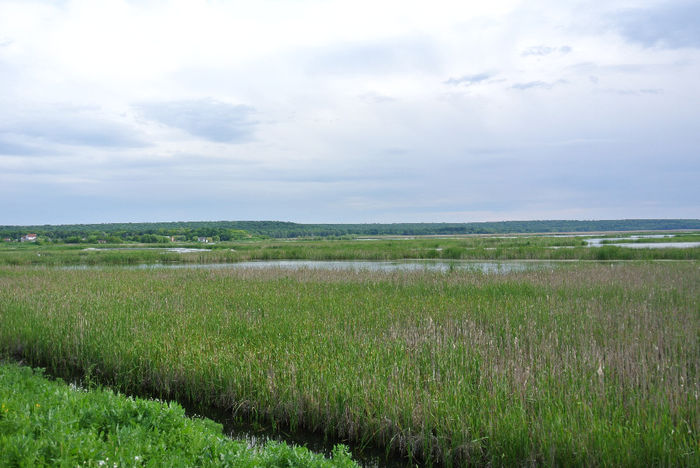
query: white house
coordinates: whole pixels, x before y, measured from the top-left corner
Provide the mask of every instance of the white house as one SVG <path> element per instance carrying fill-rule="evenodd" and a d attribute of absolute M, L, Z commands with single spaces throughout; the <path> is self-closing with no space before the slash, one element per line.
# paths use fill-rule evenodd
<path fill-rule="evenodd" d="M 37 234 L 31 233 L 29 233 L 21 237 L 21 242 L 35 242 L 37 239 Z"/>

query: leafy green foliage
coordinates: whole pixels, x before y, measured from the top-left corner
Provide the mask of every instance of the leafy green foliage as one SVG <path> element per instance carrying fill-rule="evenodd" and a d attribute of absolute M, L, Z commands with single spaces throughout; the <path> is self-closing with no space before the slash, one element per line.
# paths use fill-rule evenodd
<path fill-rule="evenodd" d="M 337 445 L 330 460 L 303 448 L 272 442 L 261 448 L 250 448 L 245 441 L 234 441 L 222 436 L 220 425 L 210 420 L 187 418 L 179 404 L 126 397 L 108 390 L 98 389 L 85 390 L 57 381 L 49 381 L 37 371 L 11 364 L 0 364 L 0 466 L 120 466 L 124 467 L 157 466 L 306 467 L 341 467 L 348 468 L 356 466 L 345 447 Z"/>

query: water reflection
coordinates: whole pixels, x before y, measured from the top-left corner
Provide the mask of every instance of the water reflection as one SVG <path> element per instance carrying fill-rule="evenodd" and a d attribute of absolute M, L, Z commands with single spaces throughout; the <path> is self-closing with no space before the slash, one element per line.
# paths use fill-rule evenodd
<path fill-rule="evenodd" d="M 270 268 L 294 270 L 310 269 L 342 271 L 397 272 L 419 272 L 423 271 L 432 272 L 467 271 L 478 272 L 490 274 L 501 274 L 554 268 L 567 261 L 518 260 L 514 261 L 484 261 L 462 260 L 440 261 L 428 260 L 364 261 L 325 261 L 303 260 L 261 260 L 259 261 L 248 261 L 233 263 L 175 263 L 165 264 L 161 263 L 130 265 L 72 265 L 59 267 L 60 269 L 75 270 L 85 270 L 111 268 L 132 270 L 167 269 L 265 269 Z"/>
<path fill-rule="evenodd" d="M 474 261 L 464 260 L 442 261 L 409 260 L 387 261 L 324 261 L 302 260 L 264 260 L 260 261 L 249 261 L 234 263 L 200 264 L 145 264 L 134 267 L 139 269 L 164 268 L 179 269 L 183 268 L 214 269 L 256 269 L 275 268 L 295 270 L 306 269 L 315 269 L 345 271 L 380 271 L 384 272 L 401 271 L 420 271 L 443 272 L 458 270 L 497 274 L 502 274 L 512 272 L 528 271 L 546 268 L 553 268 L 558 262 L 540 261 Z"/>
<path fill-rule="evenodd" d="M 612 246 L 641 249 L 648 248 L 692 248 L 700 246 L 700 242 L 627 242 L 631 240 L 650 239 L 671 238 L 676 236 L 671 234 L 662 234 L 658 235 L 635 235 L 626 237 L 612 238 L 594 238 L 584 239 L 588 247 L 595 247 Z"/>

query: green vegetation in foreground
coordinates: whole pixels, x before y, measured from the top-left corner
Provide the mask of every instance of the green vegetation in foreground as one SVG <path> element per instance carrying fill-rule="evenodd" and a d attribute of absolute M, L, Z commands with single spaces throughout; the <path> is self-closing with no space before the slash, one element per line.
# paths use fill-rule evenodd
<path fill-rule="evenodd" d="M 343 445 L 335 446 L 332 459 L 327 459 L 302 447 L 292 447 L 282 443 L 270 442 L 263 448 L 250 448 L 245 441 L 234 441 L 223 436 L 221 425 L 206 419 L 191 419 L 186 417 L 182 408 L 177 404 L 128 397 L 103 389 L 85 390 L 68 385 L 61 381 L 49 381 L 38 371 L 12 364 L 0 364 L 0 466 L 119 466 L 123 467 L 154 466 L 172 467 L 177 466 L 286 467 L 357 467 Z"/>
<path fill-rule="evenodd" d="M 466 464 L 502 466 L 542 464 L 565 466 L 700 466 L 699 437 L 700 276 L 697 262 L 571 265 L 550 271 L 488 275 L 469 272 L 433 273 L 392 273 L 262 270 L 69 270 L 0 268 L 0 353 L 17 356 L 59 375 L 91 370 L 102 382 L 132 394 L 148 394 L 228 408 L 235 416 L 264 423 L 301 428 L 459 466 Z"/>
<path fill-rule="evenodd" d="M 230 263 L 254 260 L 391 260 L 412 259 L 445 260 L 657 260 L 700 260 L 700 247 L 675 249 L 635 249 L 608 245 L 601 247 L 586 247 L 581 237 L 522 237 L 504 238 L 492 237 L 394 239 L 360 240 L 264 240 L 240 242 L 229 242 L 206 246 L 205 251 L 181 253 L 131 244 L 131 249 L 109 249 L 110 246 L 96 245 L 87 250 L 83 246 L 58 245 L 0 244 L 0 265 L 124 265 L 170 263 Z M 182 246 L 203 248 L 203 244 L 185 244 Z"/>

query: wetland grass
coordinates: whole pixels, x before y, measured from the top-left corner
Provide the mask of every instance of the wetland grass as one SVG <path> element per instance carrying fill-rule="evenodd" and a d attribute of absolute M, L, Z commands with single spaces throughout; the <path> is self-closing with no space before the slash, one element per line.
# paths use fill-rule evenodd
<path fill-rule="evenodd" d="M 454 465 L 637 465 L 698 466 L 699 421 L 698 412 L 700 345 L 699 275 L 698 262 L 571 265 L 560 269 L 495 275 L 453 271 L 448 273 L 254 270 L 69 270 L 0 267 L 0 350 L 58 374 L 90 369 L 104 383 L 128 393 L 146 393 L 216 406 L 244 419 L 301 428 L 414 456 L 426 463 Z"/>
<path fill-rule="evenodd" d="M 573 237 L 491 237 L 392 239 L 378 239 L 371 242 L 356 240 L 270 240 L 250 242 L 230 242 L 206 246 L 206 251 L 179 253 L 161 247 L 133 245 L 129 248 L 119 247 L 112 249 L 97 245 L 92 248 L 72 245 L 42 245 L 30 246 L 18 245 L 0 246 L 0 265 L 20 266 L 25 265 L 67 266 L 72 265 L 126 265 L 182 263 L 186 264 L 229 263 L 256 260 L 388 260 L 415 259 L 452 260 L 599 260 L 700 260 L 700 247 L 665 249 L 636 249 L 607 245 L 596 248 L 587 247 L 581 238 Z M 202 244 L 192 244 L 187 247 L 202 247 Z"/>

